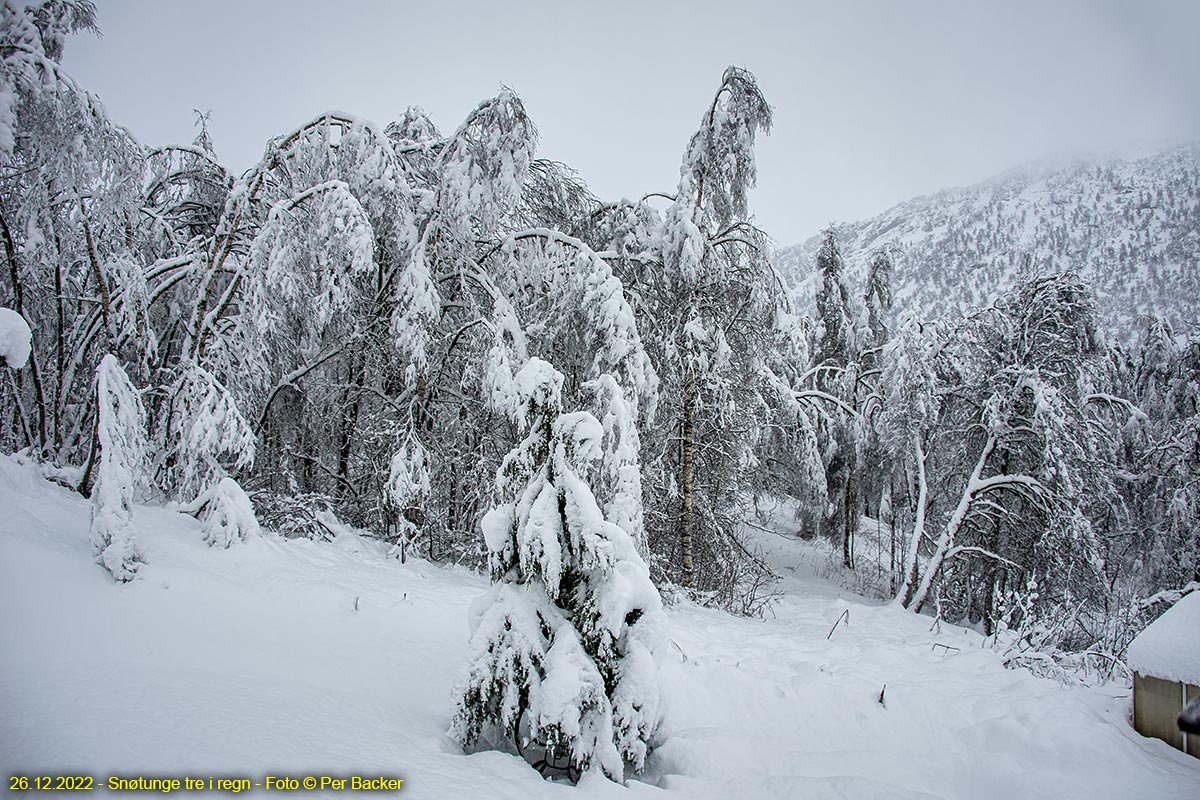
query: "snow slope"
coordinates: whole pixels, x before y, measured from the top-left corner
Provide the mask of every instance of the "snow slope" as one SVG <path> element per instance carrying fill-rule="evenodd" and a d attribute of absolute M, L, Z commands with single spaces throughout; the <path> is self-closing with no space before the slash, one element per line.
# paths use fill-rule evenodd
<path fill-rule="evenodd" d="M 0 774 L 49 774 L 237 776 L 348 774 L 397 775 L 406 779 L 400 796 L 418 798 L 666 797 L 697 798 L 1200 798 L 1200 762 L 1136 734 L 1126 721 L 1128 695 L 1118 687 L 1079 690 L 1004 669 L 976 634 L 948 627 L 931 634 L 928 620 L 854 598 L 805 573 L 793 541 L 769 536 L 787 590 L 772 620 L 747 620 L 688 605 L 670 608 L 658 658 L 672 733 L 643 776 L 626 787 L 591 778 L 579 789 L 544 781 L 518 758 L 496 752 L 464 755 L 446 738 L 451 688 L 465 651 L 467 607 L 485 588 L 485 579 L 462 569 L 388 559 L 382 545 L 347 533 L 330 544 L 265 537 L 225 550 L 205 547 L 198 522 L 167 510 L 139 506 L 135 518 L 147 564 L 134 582 L 118 587 L 92 560 L 87 539 L 88 503 L 0 456 L 0 708 Z M 827 640 L 830 628 L 845 610 L 849 616 Z"/>

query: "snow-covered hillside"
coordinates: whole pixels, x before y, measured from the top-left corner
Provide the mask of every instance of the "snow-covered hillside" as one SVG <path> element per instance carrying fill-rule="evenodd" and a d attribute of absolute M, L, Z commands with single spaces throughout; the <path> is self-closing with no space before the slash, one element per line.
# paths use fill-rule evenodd
<path fill-rule="evenodd" d="M 1128 693 L 1119 686 L 1073 689 L 1002 667 L 977 634 L 949 627 L 930 633 L 928 619 L 856 598 L 808 574 L 803 551 L 790 538 L 766 537 L 787 593 L 768 620 L 743 619 L 688 605 L 670 608 L 656 655 L 669 713 L 669 740 L 652 757 L 647 772 L 623 788 L 593 775 L 577 789 L 543 780 L 515 756 L 493 752 L 465 755 L 446 737 L 452 684 L 466 649 L 468 604 L 486 589 L 485 579 L 463 569 L 389 559 L 384 545 L 347 533 L 329 544 L 267 536 L 224 550 L 207 547 L 195 520 L 161 508 L 138 507 L 136 520 L 148 563 L 135 581 L 119 587 L 89 555 L 87 502 L 5 457 L 0 460 L 0 630 L 0 767 L 5 775 L 64 774 L 170 776 L 395 775 L 406 779 L 401 795 L 415 798 L 644 797 L 849 798 L 1194 798 L 1200 795 L 1200 763 L 1133 731 L 1127 721 Z"/>
<path fill-rule="evenodd" d="M 912 312 L 927 318 L 957 313 L 973 305 L 985 304 L 1012 285 L 1014 278 L 1027 263 L 1038 269 L 1077 271 L 1098 293 L 1102 321 L 1121 336 L 1128 332 L 1138 316 L 1151 310 L 1167 317 L 1179 331 L 1186 331 L 1200 315 L 1200 144 L 1132 161 L 1078 162 L 1056 168 L 1038 166 L 1019 169 L 969 188 L 953 189 L 907 201 L 871 219 L 835 226 L 846 255 L 851 286 L 861 287 L 870 251 L 889 244 L 898 248 L 894 285 L 897 313 Z M 815 290 L 813 262 L 820 240 L 819 235 L 780 252 L 780 269 L 796 283 L 807 309 Z"/>

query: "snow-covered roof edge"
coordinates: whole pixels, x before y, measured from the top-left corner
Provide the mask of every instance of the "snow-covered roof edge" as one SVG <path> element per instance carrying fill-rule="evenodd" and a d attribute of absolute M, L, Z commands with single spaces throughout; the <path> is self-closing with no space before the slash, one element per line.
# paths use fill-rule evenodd
<path fill-rule="evenodd" d="M 1200 685 L 1200 591 L 1194 591 L 1182 598 L 1137 636 L 1127 649 L 1126 659 L 1129 667 L 1140 674 L 1168 680 Z"/>

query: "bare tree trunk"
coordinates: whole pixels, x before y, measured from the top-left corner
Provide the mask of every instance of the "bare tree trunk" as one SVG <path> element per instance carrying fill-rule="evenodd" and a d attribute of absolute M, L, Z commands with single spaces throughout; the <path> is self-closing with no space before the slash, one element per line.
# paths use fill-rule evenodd
<path fill-rule="evenodd" d="M 99 439 L 98 435 L 99 421 L 99 409 L 97 405 L 96 418 L 93 429 L 88 459 L 83 476 L 76 490 L 84 497 L 89 497 L 91 490 L 91 480 L 99 447 Z"/>
<path fill-rule="evenodd" d="M 10 278 L 13 286 L 15 311 L 29 322 L 24 303 L 24 293 L 20 278 L 15 245 L 7 221 L 0 214 L 0 224 L 3 234 L 5 252 L 10 268 Z M 35 393 L 35 398 L 38 408 L 38 445 L 40 450 L 44 450 L 47 442 L 45 396 L 43 391 L 36 349 L 31 341 L 29 364 L 31 377 Z M 20 399 L 18 390 L 18 404 Z M 32 440 L 28 444 L 35 444 Z"/>
<path fill-rule="evenodd" d="M 344 417 L 340 439 L 339 450 L 337 496 L 341 499 L 346 499 L 349 482 L 349 466 L 354 436 L 358 423 L 364 374 L 365 370 L 362 362 L 365 358 L 356 353 L 350 359 L 351 376 L 343 398 L 343 403 L 349 401 L 350 406 Z"/>
<path fill-rule="evenodd" d="M 93 236 L 86 215 L 86 209 L 82 198 L 79 203 L 90 266 L 100 292 L 102 316 L 105 330 L 108 334 L 111 341 L 115 344 L 115 338 L 111 323 L 111 296 L 101 268 Z"/>
<path fill-rule="evenodd" d="M 889 476 L 888 491 L 889 509 L 890 550 L 889 567 L 889 590 L 892 595 L 897 594 L 897 569 L 896 548 L 897 544 L 896 527 L 896 518 L 894 502 L 894 483 Z M 882 497 L 881 499 L 878 516 L 882 516 Z"/>
<path fill-rule="evenodd" d="M 66 368 L 66 315 L 63 273 L 62 242 L 53 215 L 47 215 L 46 221 L 54 244 L 54 275 L 56 316 L 55 321 L 55 378 L 52 414 L 53 429 L 49 440 L 58 452 L 64 445 L 62 425 L 63 421 L 63 407 L 68 389 L 63 385 Z M 49 180 L 44 183 L 48 196 L 54 196 Z"/>
<path fill-rule="evenodd" d="M 918 570 L 918 549 L 924 534 L 925 518 L 927 503 L 927 480 L 925 468 L 925 455 L 920 437 L 916 436 L 914 440 L 915 453 L 918 472 L 918 495 L 912 533 L 905 559 L 903 596 L 900 600 L 905 607 L 910 607 L 917 586 Z"/>
<path fill-rule="evenodd" d="M 858 499 L 857 459 L 856 458 L 848 473 L 843 503 L 843 561 L 846 568 L 854 570 L 854 537 L 856 533 L 859 518 Z"/>
<path fill-rule="evenodd" d="M 65 320 L 64 293 L 62 276 L 61 247 L 56 229 L 54 235 L 56 251 L 55 268 L 56 312 L 56 357 L 57 387 L 55 393 L 53 413 L 54 431 L 54 440 L 56 448 L 62 448 L 62 415 L 64 399 L 68 389 L 63 385 L 65 373 Z"/>
<path fill-rule="evenodd" d="M 682 458 L 681 481 L 682 502 L 680 513 L 680 534 L 682 569 L 681 585 L 690 588 L 694 583 L 692 535 L 691 531 L 694 483 L 694 468 L 693 461 L 694 413 L 691 386 L 687 384 L 684 388 L 684 401 L 682 435 Z"/>

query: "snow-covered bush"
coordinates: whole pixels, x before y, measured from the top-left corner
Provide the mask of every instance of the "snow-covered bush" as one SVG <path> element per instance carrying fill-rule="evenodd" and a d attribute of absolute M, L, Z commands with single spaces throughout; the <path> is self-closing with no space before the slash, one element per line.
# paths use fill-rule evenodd
<path fill-rule="evenodd" d="M 477 605 L 466 672 L 459 685 L 451 733 L 465 745 L 473 745 L 482 737 L 507 739 L 523 751 L 545 751 L 547 763 L 562 757 L 571 778 L 595 768 L 614 780 L 623 780 L 623 762 L 640 771 L 652 745 L 659 720 L 655 663 L 641 637 L 646 626 L 638 620 L 661 609 L 661 601 L 631 537 L 622 527 L 606 521 L 583 474 L 588 465 L 602 453 L 603 426 L 588 412 L 561 412 L 562 375 L 544 361 L 533 357 L 514 377 L 521 402 L 516 415 L 528 434 L 505 458 L 497 475 L 497 493 L 508 500 L 489 511 L 482 522 L 494 587 Z"/>
<path fill-rule="evenodd" d="M 192 502 L 180 508 L 182 512 L 196 516 L 203 524 L 205 541 L 210 545 L 227 548 L 236 542 L 260 535 L 261 529 L 255 515 L 253 503 L 234 478 L 224 477 L 202 493 Z"/>
<path fill-rule="evenodd" d="M 135 488 L 143 484 L 146 464 L 145 412 L 139 395 L 115 357 L 110 354 L 102 359 L 96 373 L 97 420 L 95 433 L 98 455 L 95 465 L 95 481 L 91 491 L 92 513 L 90 537 L 95 557 L 119 583 L 133 580 L 144 559 L 136 541 L 132 517 Z"/>
<path fill-rule="evenodd" d="M 266 491 L 255 491 L 252 504 L 256 511 L 256 516 L 262 526 L 287 538 L 305 538 L 315 540 L 333 540 L 335 533 L 322 521 L 332 510 L 332 501 L 328 496 L 315 493 L 304 493 L 292 495 L 277 494 Z"/>

